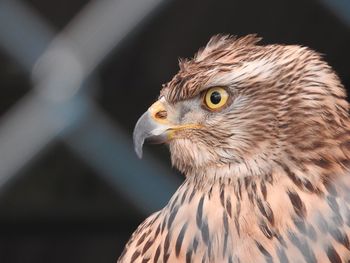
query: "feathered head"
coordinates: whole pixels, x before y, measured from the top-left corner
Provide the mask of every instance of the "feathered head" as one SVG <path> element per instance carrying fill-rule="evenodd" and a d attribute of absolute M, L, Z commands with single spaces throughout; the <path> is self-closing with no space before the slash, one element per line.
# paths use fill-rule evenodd
<path fill-rule="evenodd" d="M 294 45 L 258 45 L 259 38 L 253 35 L 240 38 L 218 35 L 211 38 L 207 45 L 190 60 L 180 60 L 180 69 L 170 82 L 164 85 L 159 98 L 140 119 L 135 127 L 134 138 L 136 150 L 140 156 L 145 138 L 157 142 L 165 142 L 169 144 L 172 162 L 178 169 L 186 174 L 197 173 L 220 173 L 220 167 L 226 167 L 225 172 L 251 175 L 268 173 L 274 163 L 288 160 L 297 163 L 296 158 L 313 161 L 327 158 L 327 148 L 333 144 L 335 136 L 341 134 L 342 121 L 348 118 L 348 106 L 344 90 L 337 76 L 323 60 L 319 54 L 305 47 Z"/>

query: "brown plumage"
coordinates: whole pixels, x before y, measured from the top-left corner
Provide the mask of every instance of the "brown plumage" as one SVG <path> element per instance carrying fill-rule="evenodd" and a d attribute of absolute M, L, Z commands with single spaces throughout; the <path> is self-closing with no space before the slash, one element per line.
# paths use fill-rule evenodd
<path fill-rule="evenodd" d="M 350 262 L 350 182 L 349 178 L 350 160 L 350 134 L 349 107 L 344 89 L 337 76 L 319 54 L 305 47 L 293 45 L 258 45 L 259 38 L 253 35 L 237 39 L 233 37 L 219 35 L 212 38 L 204 49 L 200 50 L 193 59 L 180 61 L 180 70 L 169 83 L 164 85 L 159 100 L 145 113 L 136 126 L 134 136 L 138 154 L 144 139 L 149 137 L 169 144 L 173 164 L 187 177 L 165 208 L 150 216 L 133 234 L 118 262 L 333 262 Z M 214 87 L 219 87 L 229 97 L 223 106 L 215 110 L 206 105 L 206 93 Z M 211 95 L 210 100 L 216 103 L 216 98 Z"/>

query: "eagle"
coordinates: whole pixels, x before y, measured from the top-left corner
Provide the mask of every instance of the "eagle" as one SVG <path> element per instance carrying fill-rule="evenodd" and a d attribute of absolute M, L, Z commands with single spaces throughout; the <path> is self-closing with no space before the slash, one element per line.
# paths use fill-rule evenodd
<path fill-rule="evenodd" d="M 163 85 L 158 99 L 138 120 L 133 134 L 136 153 L 141 157 L 143 142 L 166 143 L 169 147 L 172 163 L 185 177 L 184 181 L 164 208 L 148 217 L 131 236 L 118 262 L 226 262 L 230 263 L 255 262 L 269 263 L 274 262 L 329 262 L 333 263 L 350 262 L 350 131 L 349 108 L 345 90 L 338 76 L 320 54 L 304 46 L 275 44 L 263 45 L 259 43 L 261 39 L 255 35 L 248 35 L 240 38 L 228 35 L 216 35 L 211 38 L 204 48 L 200 49 L 193 58 L 180 60 L 178 72 L 171 81 Z"/>

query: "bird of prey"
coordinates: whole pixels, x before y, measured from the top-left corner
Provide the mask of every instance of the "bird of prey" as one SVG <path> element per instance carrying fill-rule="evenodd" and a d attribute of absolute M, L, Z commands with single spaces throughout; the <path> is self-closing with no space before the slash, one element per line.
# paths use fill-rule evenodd
<path fill-rule="evenodd" d="M 145 220 L 133 234 L 118 262 L 284 262 L 329 262 L 333 263 L 350 262 L 350 135 L 349 106 L 344 88 L 336 74 L 318 53 L 306 47 L 295 45 L 260 45 L 258 36 L 250 35 L 240 38 L 224 35 L 216 35 L 192 59 L 180 60 L 178 73 L 162 89 L 158 100 L 141 116 L 134 130 L 135 151 L 141 156 L 143 142 L 147 140 L 169 144 L 172 164 L 185 175 L 185 180 L 165 207 Z"/>

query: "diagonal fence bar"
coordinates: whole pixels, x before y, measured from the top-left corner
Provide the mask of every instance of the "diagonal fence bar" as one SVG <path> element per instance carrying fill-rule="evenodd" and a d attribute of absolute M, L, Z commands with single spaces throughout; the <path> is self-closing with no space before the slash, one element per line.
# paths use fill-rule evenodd
<path fill-rule="evenodd" d="M 56 106 L 39 96 L 31 94 L 20 100 L 12 110 L 6 114 L 0 123 L 0 187 L 5 183 L 36 155 L 52 141 L 68 124 L 80 110 L 77 104 L 67 103 L 63 105 Z M 64 110 L 61 106 L 65 106 Z"/>
<path fill-rule="evenodd" d="M 326 6 L 338 17 L 344 22 L 345 22 L 348 27 L 350 27 L 350 1 L 348 0 L 320 0 L 320 2 L 321 2 Z"/>
<path fill-rule="evenodd" d="M 102 0 L 95 0 L 86 5 L 67 26 L 64 30 L 57 35 L 46 51 L 40 58 L 33 72 L 34 79 L 40 81 L 46 78 L 48 70 L 52 66 L 54 74 L 58 74 L 57 65 L 62 67 L 58 69 L 64 70 L 68 63 L 78 66 L 83 79 L 84 79 L 98 66 L 109 53 L 113 49 L 131 32 L 152 13 L 169 0 Z M 55 97 L 59 91 L 65 92 L 69 88 L 76 90 L 80 83 L 71 83 L 68 87 L 60 88 L 55 87 L 55 91 L 51 94 Z M 45 82 L 42 89 L 48 88 Z"/>
<path fill-rule="evenodd" d="M 138 28 L 139 24 L 159 10 L 171 0 L 96 0 L 91 2 L 79 13 L 75 17 L 62 32 L 66 37 L 70 39 L 72 44 L 76 47 L 87 73 L 87 74 L 102 62 L 102 61 L 110 52 L 114 48 L 121 43 L 124 38 L 131 32 Z"/>
<path fill-rule="evenodd" d="M 54 36 L 53 31 L 43 19 L 31 8 L 22 2 L 15 0 L 0 0 L 0 47 L 4 50 L 24 68 L 28 70 L 32 68 L 39 56 L 43 53 Z"/>

